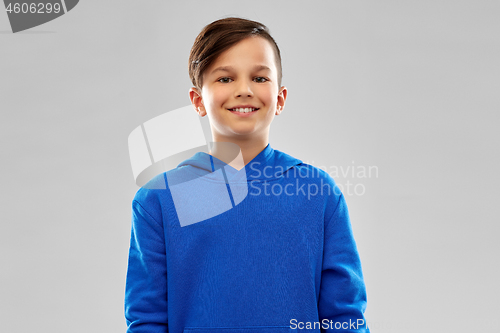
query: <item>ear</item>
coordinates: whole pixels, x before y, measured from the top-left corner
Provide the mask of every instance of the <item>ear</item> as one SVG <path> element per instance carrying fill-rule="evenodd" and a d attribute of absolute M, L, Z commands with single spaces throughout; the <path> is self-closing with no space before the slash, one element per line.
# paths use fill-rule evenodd
<path fill-rule="evenodd" d="M 282 112 L 284 108 L 287 95 L 287 88 L 284 86 L 282 86 L 279 91 L 278 94 L 277 98 L 276 113 L 274 114 L 278 115 Z"/>
<path fill-rule="evenodd" d="M 203 102 L 202 98 L 201 93 L 198 88 L 194 87 L 191 87 L 189 91 L 189 97 L 194 108 L 197 113 L 202 117 L 206 116 L 206 111 Z"/>

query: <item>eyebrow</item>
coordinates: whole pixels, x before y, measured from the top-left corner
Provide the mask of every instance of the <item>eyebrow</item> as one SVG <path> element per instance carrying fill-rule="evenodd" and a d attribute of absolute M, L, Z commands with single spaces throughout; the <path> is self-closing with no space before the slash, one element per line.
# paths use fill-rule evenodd
<path fill-rule="evenodd" d="M 221 66 L 216 68 L 210 73 L 212 74 L 218 71 L 222 71 L 229 72 L 233 70 L 234 70 L 234 68 L 230 66 Z M 256 65 L 254 68 L 255 71 L 265 70 L 270 71 L 272 70 L 267 66 L 263 65 Z"/>

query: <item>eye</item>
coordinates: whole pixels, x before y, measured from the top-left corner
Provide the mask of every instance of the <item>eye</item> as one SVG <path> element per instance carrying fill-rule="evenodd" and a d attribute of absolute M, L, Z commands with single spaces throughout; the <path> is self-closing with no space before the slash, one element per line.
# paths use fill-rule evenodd
<path fill-rule="evenodd" d="M 221 80 L 233 80 L 231 78 L 227 77 L 223 77 L 219 79 L 216 81 L 223 83 L 229 83 L 227 81 L 221 82 Z"/>
<path fill-rule="evenodd" d="M 262 83 L 268 81 L 268 79 L 263 77 L 257 77 L 254 79 L 258 79 L 256 80 L 261 79 L 264 81 L 259 81 L 257 82 Z"/>

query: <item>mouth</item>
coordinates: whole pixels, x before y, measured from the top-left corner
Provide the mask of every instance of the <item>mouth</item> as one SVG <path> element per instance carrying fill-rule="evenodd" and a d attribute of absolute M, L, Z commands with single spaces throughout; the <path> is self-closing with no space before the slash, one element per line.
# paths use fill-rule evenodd
<path fill-rule="evenodd" d="M 228 110 L 234 113 L 251 113 L 255 112 L 259 110 L 259 108 L 233 108 Z"/>

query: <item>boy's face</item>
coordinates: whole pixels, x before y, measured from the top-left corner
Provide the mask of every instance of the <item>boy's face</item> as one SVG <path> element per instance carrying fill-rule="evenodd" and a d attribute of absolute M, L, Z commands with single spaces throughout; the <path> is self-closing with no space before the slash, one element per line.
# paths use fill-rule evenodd
<path fill-rule="evenodd" d="M 192 102 L 200 116 L 208 115 L 212 127 L 213 141 L 265 140 L 267 142 L 269 134 L 270 125 L 275 115 L 280 113 L 284 106 L 287 92 L 285 86 L 278 89 L 277 76 L 277 70 L 272 46 L 266 39 L 259 37 L 251 37 L 243 40 L 220 55 L 204 73 L 201 96 L 195 88 L 191 88 L 190 95 Z M 259 109 L 249 114 L 242 114 L 228 110 L 241 105 L 250 105 Z"/>

